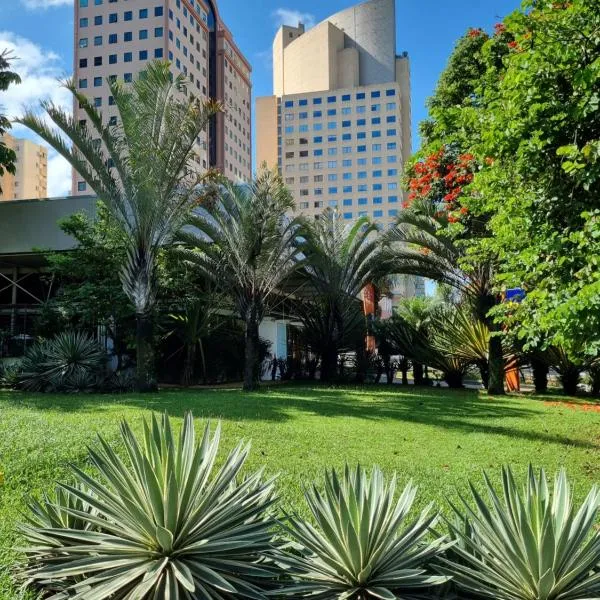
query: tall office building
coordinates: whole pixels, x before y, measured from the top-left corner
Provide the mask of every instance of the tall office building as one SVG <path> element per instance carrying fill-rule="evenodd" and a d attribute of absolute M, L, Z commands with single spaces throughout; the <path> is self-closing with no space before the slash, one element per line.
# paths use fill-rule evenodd
<path fill-rule="evenodd" d="M 252 174 L 251 147 L 251 66 L 237 47 L 230 32 L 220 17 L 214 0 L 75 0 L 75 81 L 80 91 L 90 98 L 102 112 L 105 123 L 116 119 L 117 115 L 107 84 L 109 77 L 131 82 L 148 62 L 155 59 L 169 60 L 175 74 L 183 73 L 189 80 L 188 92 L 203 98 L 219 99 L 224 105 L 226 111 L 214 118 L 208 130 L 198 138 L 198 170 L 217 169 L 234 181 L 248 181 Z M 88 194 L 86 183 L 74 172 L 73 179 L 73 194 Z M 73 108 L 79 119 L 84 120 L 85 114 L 77 105 Z"/>
<path fill-rule="evenodd" d="M 328 207 L 337 209 L 343 219 L 350 221 L 364 215 L 369 216 L 382 227 L 392 224 L 401 208 L 403 194 L 399 186 L 403 165 L 411 153 L 410 68 L 408 54 L 396 55 L 395 0 L 370 0 L 335 14 L 306 32 L 304 25 L 280 27 L 273 42 L 273 95 L 256 99 L 256 155 L 258 163 L 278 168 L 296 200 L 297 212 L 314 217 Z M 402 295 L 423 294 L 422 282 L 417 278 L 403 278 L 398 282 Z"/>
<path fill-rule="evenodd" d="M 47 168 L 48 152 L 46 148 L 27 139 L 15 138 L 8 134 L 3 134 L 2 140 L 6 146 L 14 150 L 16 154 L 16 171 L 14 175 L 6 172 L 0 179 L 0 201 L 7 200 L 37 199 L 47 197 Z"/>

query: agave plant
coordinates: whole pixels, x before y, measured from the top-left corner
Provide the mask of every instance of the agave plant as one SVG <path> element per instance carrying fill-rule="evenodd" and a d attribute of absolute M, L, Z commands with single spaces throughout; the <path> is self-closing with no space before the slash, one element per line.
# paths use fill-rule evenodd
<path fill-rule="evenodd" d="M 270 507 L 274 501 L 274 481 L 264 481 L 260 471 L 238 481 L 250 447 L 241 443 L 232 451 L 219 469 L 214 468 L 220 437 L 220 425 L 212 437 L 207 424 L 200 442 L 196 442 L 192 415 L 187 413 L 178 437 L 173 434 L 168 416 L 143 423 L 143 437 L 139 442 L 126 422 L 122 423 L 121 432 L 125 458 L 121 458 L 100 436 L 100 448 L 89 450 L 89 457 L 97 473 L 90 475 L 73 466 L 78 485 L 60 484 L 58 496 L 32 505 L 32 517 L 21 527 L 27 541 L 25 574 L 30 585 L 45 593 L 54 592 L 56 598 L 74 597 L 84 600 L 165 599 L 204 598 L 208 600 L 243 598 L 261 599 L 274 571 L 266 559 L 272 548 Z"/>
<path fill-rule="evenodd" d="M 502 468 L 503 499 L 500 497 L 486 475 L 485 484 L 491 501 L 488 505 L 471 483 L 471 491 L 475 504 L 474 508 L 463 498 L 464 512 L 454 508 L 458 521 L 450 526 L 453 535 L 459 542 L 443 562 L 442 571 L 451 574 L 460 591 L 471 596 L 501 600 L 589 600 L 600 597 L 600 531 L 594 528 L 600 509 L 600 491 L 594 486 L 579 509 L 575 510 L 570 486 L 565 471 L 561 470 L 556 477 L 553 494 L 549 490 L 546 476 L 543 470 L 537 475 L 530 465 L 526 486 L 521 493 L 510 468 Z"/>
<path fill-rule="evenodd" d="M 106 354 L 94 339 L 84 332 L 68 331 L 62 333 L 51 339 L 33 345 L 28 351 L 22 362 L 21 386 L 25 389 L 33 391 L 76 391 L 93 387 L 97 382 L 97 378 L 102 375 L 103 368 L 106 363 Z"/>
<path fill-rule="evenodd" d="M 429 529 L 438 519 L 429 506 L 414 521 L 406 522 L 417 491 L 410 482 L 395 502 L 396 477 L 386 486 L 381 469 L 374 467 L 370 477 L 360 466 L 353 470 L 346 467 L 341 480 L 334 470 L 326 474 L 324 494 L 315 487 L 306 493 L 307 504 L 316 522 L 315 526 L 295 516 L 290 516 L 286 528 L 301 549 L 298 553 L 286 553 L 280 561 L 287 566 L 294 582 L 282 590 L 281 594 L 297 598 L 355 600 L 409 598 L 417 591 L 440 585 L 448 578 L 433 574 L 427 568 L 428 562 L 442 554 L 449 547 L 443 536 L 426 542 Z"/>

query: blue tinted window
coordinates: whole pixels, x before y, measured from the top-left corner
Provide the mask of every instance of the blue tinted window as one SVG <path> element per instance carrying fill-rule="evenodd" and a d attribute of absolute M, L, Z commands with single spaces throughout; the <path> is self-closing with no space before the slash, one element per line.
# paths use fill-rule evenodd
<path fill-rule="evenodd" d="M 338 206 L 338 202 L 335 200 L 331 200 L 328 202 L 328 206 L 334 208 Z"/>
<path fill-rule="evenodd" d="M 358 119 L 357 122 L 357 126 L 360 127 L 365 126 L 366 124 L 366 119 Z"/>
<path fill-rule="evenodd" d="M 349 186 L 344 186 L 343 189 L 343 193 L 352 193 L 352 189 L 353 189 L 351 185 Z"/>
<path fill-rule="evenodd" d="M 375 130 L 373 131 L 372 132 L 372 138 L 377 138 L 381 137 L 381 131 L 379 130 Z"/>
<path fill-rule="evenodd" d="M 308 113 L 306 112 L 300 112 L 299 115 L 299 119 L 307 119 L 308 117 Z"/>
<path fill-rule="evenodd" d="M 148 16 L 148 9 L 146 8 L 139 10 L 139 18 L 142 19 L 146 19 Z"/>
<path fill-rule="evenodd" d="M 388 183 L 388 190 L 396 190 L 398 187 L 398 183 L 394 182 L 390 182 L 392 183 Z"/>
<path fill-rule="evenodd" d="M 313 118 L 321 118 L 322 116 L 322 111 L 320 110 L 315 110 L 317 111 L 313 111 Z"/>
<path fill-rule="evenodd" d="M 102 77 L 94 77 L 94 87 L 98 87 L 102 86 Z"/>
<path fill-rule="evenodd" d="M 398 172 L 398 170 L 396 169 L 388 169 L 387 171 L 387 175 L 390 176 L 397 176 Z"/>
<path fill-rule="evenodd" d="M 352 160 L 350 159 L 344 159 L 342 162 L 342 166 L 347 167 L 351 167 L 352 165 Z"/>
<path fill-rule="evenodd" d="M 367 176 L 367 172 L 365 171 L 361 171 L 357 173 L 358 180 L 359 179 L 366 179 Z"/>
<path fill-rule="evenodd" d="M 322 143 L 322 136 L 317 136 L 313 138 L 313 143 Z"/>
<path fill-rule="evenodd" d="M 102 98 L 98 97 L 95 97 L 94 100 L 94 106 L 97 107 L 101 107 L 102 105 Z"/>
<path fill-rule="evenodd" d="M 148 58 L 148 51 L 146 50 L 142 50 L 140 51 L 139 52 L 139 60 L 147 60 Z"/>
<path fill-rule="evenodd" d="M 395 123 L 396 121 L 396 117 L 395 115 L 391 115 L 386 117 L 386 122 L 389 123 Z"/>
<path fill-rule="evenodd" d="M 391 96 L 395 96 L 396 94 L 396 90 L 394 89 L 387 89 L 386 92 L 386 96 L 390 97 Z"/>
<path fill-rule="evenodd" d="M 133 15 L 132 11 L 125 11 L 124 14 L 124 20 L 127 21 L 131 21 L 133 17 Z"/>
<path fill-rule="evenodd" d="M 360 145 L 358 146 L 357 147 L 357 152 L 362 153 L 362 152 L 366 152 L 366 145 Z"/>
<path fill-rule="evenodd" d="M 336 109 L 328 109 L 327 111 L 327 115 L 330 116 L 335 116 L 336 114 Z"/>
<path fill-rule="evenodd" d="M 343 173 L 343 180 L 351 180 L 352 178 L 352 173 L 348 172 L 344 172 L 346 173 Z"/>
<path fill-rule="evenodd" d="M 158 59 L 163 58 L 163 49 L 161 48 L 156 48 L 154 51 L 154 58 Z"/>
<path fill-rule="evenodd" d="M 83 78 L 84 79 L 79 79 L 79 88 L 81 89 L 85 89 L 89 86 L 88 85 L 87 79 Z"/>
<path fill-rule="evenodd" d="M 102 44 L 102 36 L 95 36 L 94 39 L 94 46 L 101 46 Z"/>
<path fill-rule="evenodd" d="M 154 30 L 154 34 L 155 38 L 159 38 L 163 37 L 163 27 L 156 27 Z"/>
<path fill-rule="evenodd" d="M 373 204 L 375 205 L 382 204 L 383 202 L 383 198 L 381 197 L 374 197 L 373 200 Z"/>
<path fill-rule="evenodd" d="M 373 173 L 373 177 L 375 177 L 377 178 L 382 176 L 382 171 L 380 170 L 374 170 Z"/>
<path fill-rule="evenodd" d="M 124 76 L 124 81 L 127 83 L 129 83 L 133 81 L 133 78 L 132 73 L 125 73 Z"/>
<path fill-rule="evenodd" d="M 132 53 L 130 52 L 128 52 L 124 54 L 124 62 L 132 62 Z"/>
<path fill-rule="evenodd" d="M 82 8 L 88 7 L 88 0 L 80 0 L 79 5 Z"/>
<path fill-rule="evenodd" d="M 356 100 L 364 100 L 365 98 L 365 93 L 357 93 L 356 96 Z"/>
<path fill-rule="evenodd" d="M 350 101 L 351 99 L 351 95 L 349 94 L 346 94 L 342 95 L 342 101 L 345 102 Z"/>
<path fill-rule="evenodd" d="M 80 28 L 83 28 L 88 27 L 88 18 L 80 18 Z"/>
<path fill-rule="evenodd" d="M 337 194 L 338 188 L 336 187 L 329 187 L 328 189 L 328 193 L 331 194 Z"/>
<path fill-rule="evenodd" d="M 328 96 L 327 101 L 329 103 L 335 103 L 336 101 L 336 96 Z"/>
<path fill-rule="evenodd" d="M 322 123 L 315 123 L 313 126 L 313 130 L 316 131 L 320 131 L 324 128 L 323 127 Z"/>
<path fill-rule="evenodd" d="M 397 146 L 396 142 L 391 142 L 387 143 L 387 150 L 396 150 Z"/>
<path fill-rule="evenodd" d="M 375 117 L 371 119 L 371 124 L 374 125 L 379 125 L 381 121 L 381 118 L 379 117 Z"/>
<path fill-rule="evenodd" d="M 124 41 L 127 42 L 132 41 L 133 37 L 133 36 L 132 32 L 125 32 L 124 35 Z"/>
<path fill-rule="evenodd" d="M 78 190 L 79 192 L 86 191 L 87 186 L 86 183 L 87 182 L 79 181 L 77 185 L 78 186 Z M 87 0 L 86 1 L 86 7 L 87 5 Z"/>
<path fill-rule="evenodd" d="M 379 112 L 380 108 L 380 104 L 375 104 L 371 105 L 371 112 Z"/>
<path fill-rule="evenodd" d="M 313 98 L 313 105 L 318 105 L 322 104 L 322 98 L 318 97 L 320 98 Z"/>
<path fill-rule="evenodd" d="M 373 216 L 376 218 L 381 218 L 383 215 L 383 211 L 381 210 L 376 210 L 373 212 Z"/>
<path fill-rule="evenodd" d="M 287 100 L 289 101 L 285 101 L 285 107 L 287 108 L 295 106 L 293 100 Z"/>
<path fill-rule="evenodd" d="M 353 216 L 352 212 L 344 212 L 343 215 L 344 219 L 346 220 L 350 220 L 354 217 Z"/>
<path fill-rule="evenodd" d="M 395 129 L 388 129 L 386 133 L 387 133 L 388 136 L 396 136 L 397 134 L 397 130 Z"/>
<path fill-rule="evenodd" d="M 368 201 L 368 199 L 364 197 L 360 197 L 362 198 L 358 198 L 358 202 L 357 202 L 359 206 L 367 205 Z"/>
<path fill-rule="evenodd" d="M 395 196 L 388 196 L 388 203 L 397 203 L 398 199 L 397 196 L 393 195 Z"/>
<path fill-rule="evenodd" d="M 299 126 L 299 132 L 304 132 L 302 133 L 308 132 L 309 128 L 307 124 L 303 124 Z"/>
<path fill-rule="evenodd" d="M 342 127 L 345 128 L 349 128 L 351 125 L 351 121 L 347 120 L 349 121 L 342 121 Z"/>
<path fill-rule="evenodd" d="M 96 26 L 100 26 L 103 24 L 103 20 L 102 16 L 95 16 L 94 19 L 94 25 Z"/>
<path fill-rule="evenodd" d="M 373 191 L 380 191 L 384 188 L 382 188 L 382 184 L 378 183 L 377 184 L 373 184 Z"/>
<path fill-rule="evenodd" d="M 358 132 L 357 135 L 357 139 L 362 140 L 362 139 L 366 139 L 366 132 Z"/>
<path fill-rule="evenodd" d="M 286 126 L 285 129 L 285 133 L 293 133 L 294 129 L 294 127 L 292 126 Z"/>
<path fill-rule="evenodd" d="M 148 38 L 148 30 L 144 29 L 139 31 L 139 38 L 140 40 L 144 40 Z"/>
<path fill-rule="evenodd" d="M 352 206 L 353 202 L 352 199 L 344 199 L 343 201 L 343 205 L 346 206 Z"/>
<path fill-rule="evenodd" d="M 357 187 L 357 191 L 360 192 L 367 192 L 368 190 L 368 186 L 365 184 L 359 184 Z"/>
<path fill-rule="evenodd" d="M 109 64 L 116 64 L 117 62 L 117 55 L 115 54 L 111 54 L 113 55 L 109 55 Z"/>
<path fill-rule="evenodd" d="M 372 91 L 371 94 L 371 98 L 379 98 L 381 96 L 380 91 Z"/>
<path fill-rule="evenodd" d="M 154 16 L 157 17 L 163 16 L 163 6 L 156 6 L 154 10 Z"/>
<path fill-rule="evenodd" d="M 344 141 L 348 141 L 352 139 L 352 134 L 350 133 L 344 133 L 342 136 L 342 140 Z"/>
<path fill-rule="evenodd" d="M 313 153 L 315 157 L 316 156 L 322 156 L 323 154 L 323 150 L 321 149 L 315 149 Z"/>
<path fill-rule="evenodd" d="M 329 143 L 330 142 L 336 142 L 337 140 L 337 136 L 335 135 L 329 135 L 327 139 Z"/>
<path fill-rule="evenodd" d="M 393 217 L 397 216 L 398 212 L 398 210 L 396 209 L 389 209 L 388 211 L 388 215 Z"/>

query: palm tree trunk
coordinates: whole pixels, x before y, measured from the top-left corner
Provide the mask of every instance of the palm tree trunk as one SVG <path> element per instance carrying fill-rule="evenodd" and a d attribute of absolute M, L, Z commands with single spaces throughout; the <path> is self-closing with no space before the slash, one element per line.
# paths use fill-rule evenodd
<path fill-rule="evenodd" d="M 153 342 L 153 327 L 152 316 L 146 312 L 136 314 L 136 332 L 137 354 L 137 378 L 136 387 L 138 392 L 156 392 L 158 389 L 155 368 L 155 360 Z"/>
<path fill-rule="evenodd" d="M 415 361 L 413 361 L 413 371 L 414 385 L 423 385 L 424 381 L 424 375 L 423 364 Z"/>
<path fill-rule="evenodd" d="M 548 390 L 548 380 L 549 368 L 547 363 L 543 360 L 536 357 L 531 357 L 531 366 L 533 374 L 533 380 L 536 393 L 546 393 Z"/>
<path fill-rule="evenodd" d="M 321 364 L 320 381 L 329 382 L 335 377 L 337 369 L 338 355 L 337 348 L 333 347 L 325 348 L 322 354 Z"/>
<path fill-rule="evenodd" d="M 502 343 L 502 338 L 491 334 L 488 349 L 488 356 L 489 366 L 487 392 L 492 395 L 505 395 L 504 382 L 505 369 Z M 490 331 L 493 334 L 493 330 Z"/>
<path fill-rule="evenodd" d="M 246 314 L 245 345 L 245 356 L 244 371 L 243 388 L 246 392 L 258 389 L 259 385 L 259 367 L 258 363 L 259 355 L 259 345 L 260 341 L 259 334 L 259 320 L 256 308 L 253 304 L 248 310 Z"/>
<path fill-rule="evenodd" d="M 182 378 L 182 385 L 185 387 L 189 387 L 193 383 L 194 369 L 196 353 L 196 346 L 195 342 L 191 342 L 186 345 L 186 354 Z"/>

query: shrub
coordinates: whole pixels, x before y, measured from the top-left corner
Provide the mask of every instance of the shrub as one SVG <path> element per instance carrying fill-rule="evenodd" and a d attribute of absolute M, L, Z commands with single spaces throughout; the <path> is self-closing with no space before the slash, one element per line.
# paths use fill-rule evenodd
<path fill-rule="evenodd" d="M 600 491 L 594 486 L 579 509 L 575 510 L 570 486 L 564 469 L 556 476 L 553 494 L 549 490 L 544 470 L 537 476 L 530 466 L 526 485 L 521 493 L 509 467 L 502 470 L 503 499 L 499 496 L 486 475 L 485 482 L 490 500 L 487 504 L 471 483 L 471 491 L 475 506 L 462 498 L 464 512 L 454 507 L 458 520 L 456 524 L 450 525 L 453 535 L 460 542 L 453 547 L 441 570 L 452 577 L 462 594 L 499 600 L 580 600 L 600 597 L 600 531 L 593 529 L 600 510 Z"/>
<path fill-rule="evenodd" d="M 407 598 L 416 591 L 443 584 L 448 578 L 432 574 L 427 567 L 429 562 L 440 555 L 448 547 L 443 536 L 426 542 L 429 529 L 438 519 L 429 506 L 414 521 L 406 522 L 416 496 L 416 489 L 410 482 L 405 488 L 398 500 L 394 500 L 396 481 L 394 477 L 389 485 L 385 484 L 381 471 L 375 467 L 370 477 L 361 467 L 351 471 L 347 466 L 341 480 L 334 470 L 326 475 L 324 494 L 315 487 L 306 493 L 306 500 L 317 526 L 294 516 L 290 517 L 287 529 L 300 548 L 300 552 L 284 554 L 280 561 L 287 565 L 294 582 L 283 590 L 282 594 L 296 598 L 357 600 Z"/>
<path fill-rule="evenodd" d="M 21 527 L 27 541 L 25 575 L 30 584 L 45 593 L 57 593 L 96 600 L 135 598 L 205 598 L 209 600 L 240 598 L 261 599 L 274 571 L 265 557 L 272 552 L 272 522 L 268 509 L 274 501 L 273 481 L 263 481 L 261 471 L 238 480 L 250 447 L 240 443 L 217 470 L 214 466 L 220 438 L 220 424 L 211 438 L 208 425 L 200 441 L 196 442 L 192 415 L 187 413 L 178 437 L 173 434 L 168 417 L 143 423 L 143 437 L 138 441 L 126 422 L 120 426 L 125 459 L 120 458 L 101 436 L 99 449 L 89 449 L 89 457 L 96 473 L 90 476 L 76 467 L 72 467 L 78 485 L 60 484 L 57 496 L 32 505 L 32 517 Z"/>
<path fill-rule="evenodd" d="M 93 338 L 83 332 L 69 331 L 60 334 L 50 340 L 38 342 L 28 350 L 22 362 L 22 372 L 19 385 L 24 389 L 31 391 L 80 391 L 92 389 L 97 386 L 104 375 L 106 363 L 106 355 Z"/>

